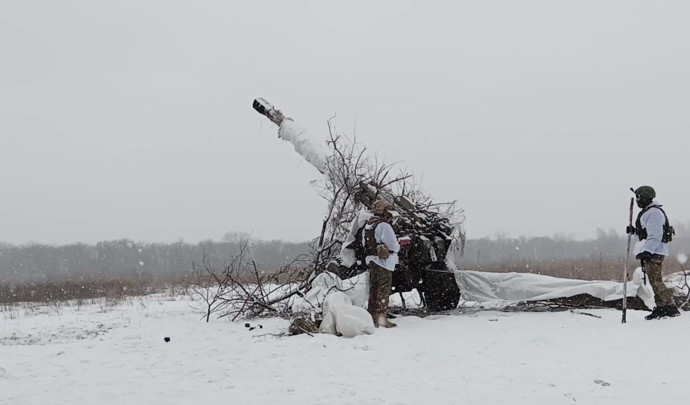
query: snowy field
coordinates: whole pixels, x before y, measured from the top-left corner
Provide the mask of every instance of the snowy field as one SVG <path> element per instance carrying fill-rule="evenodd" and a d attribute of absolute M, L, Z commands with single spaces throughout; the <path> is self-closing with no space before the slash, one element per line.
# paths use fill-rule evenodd
<path fill-rule="evenodd" d="M 679 404 L 687 402 L 690 390 L 684 383 L 689 360 L 690 312 L 678 318 L 646 322 L 641 311 L 629 311 L 627 325 L 620 324 L 620 312 L 613 310 L 587 310 L 601 319 L 569 312 L 551 313 L 507 313 L 488 311 L 421 318 L 410 316 L 397 318 L 399 327 L 349 339 L 328 335 L 275 337 L 270 334 L 284 331 L 288 324 L 285 320 L 269 319 L 249 322 L 255 329 L 225 320 L 203 323 L 189 298 L 160 296 L 134 298 L 115 305 L 100 302 L 85 306 L 5 309 L 0 315 L 0 404 L 130 404 L 420 404 Z"/>

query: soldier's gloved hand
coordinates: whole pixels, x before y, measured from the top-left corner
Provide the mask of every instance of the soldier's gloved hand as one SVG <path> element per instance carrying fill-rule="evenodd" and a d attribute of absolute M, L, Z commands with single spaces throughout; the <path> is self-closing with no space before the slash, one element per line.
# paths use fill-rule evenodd
<path fill-rule="evenodd" d="M 639 259 L 643 264 L 651 259 L 652 255 L 653 254 L 647 251 L 645 251 L 636 255 L 636 259 Z"/>
<path fill-rule="evenodd" d="M 626 234 L 630 235 L 634 235 L 636 234 L 636 230 L 634 226 L 629 225 L 627 226 L 626 227 Z"/>
<path fill-rule="evenodd" d="M 391 253 L 388 248 L 385 244 L 379 244 L 381 245 L 377 245 L 376 252 L 377 250 L 377 257 L 384 260 L 389 258 Z"/>

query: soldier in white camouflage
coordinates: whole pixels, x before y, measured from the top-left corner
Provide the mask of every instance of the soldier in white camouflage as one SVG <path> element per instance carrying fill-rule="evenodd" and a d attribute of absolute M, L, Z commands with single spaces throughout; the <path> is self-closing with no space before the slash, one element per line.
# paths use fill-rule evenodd
<path fill-rule="evenodd" d="M 398 326 L 387 319 L 388 304 L 392 285 L 392 274 L 398 261 L 398 254 L 400 246 L 391 224 L 393 217 L 393 205 L 383 200 L 376 200 L 372 206 L 373 217 L 369 219 L 362 233 L 362 243 L 367 251 L 365 260 L 369 269 L 369 300 L 368 309 L 376 327 L 384 327 L 388 328 Z"/>
<path fill-rule="evenodd" d="M 634 252 L 639 260 L 654 292 L 656 305 L 651 314 L 644 318 L 648 320 L 679 316 L 680 312 L 674 302 L 672 294 L 662 280 L 662 264 L 664 259 L 669 253 L 668 244 L 672 239 L 674 232 L 662 207 L 655 199 L 657 193 L 651 186 L 641 186 L 635 190 L 637 205 L 641 209 L 634 226 L 627 226 L 626 233 L 637 235 L 639 240 L 635 246 Z"/>

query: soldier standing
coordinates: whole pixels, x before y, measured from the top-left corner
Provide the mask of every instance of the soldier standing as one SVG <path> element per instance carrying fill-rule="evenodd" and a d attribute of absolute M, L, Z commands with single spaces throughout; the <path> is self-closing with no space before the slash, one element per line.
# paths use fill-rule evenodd
<path fill-rule="evenodd" d="M 644 318 L 648 320 L 681 315 L 673 300 L 673 296 L 662 280 L 662 262 L 669 253 L 668 244 L 672 239 L 674 232 L 663 209 L 661 204 L 654 200 L 656 196 L 655 190 L 649 186 L 642 186 L 634 190 L 637 204 L 641 210 L 637 217 L 634 227 L 627 226 L 626 233 L 637 235 L 639 240 L 635 245 L 634 253 L 641 262 L 642 268 L 648 278 L 654 292 L 656 305 L 651 314 Z"/>
<path fill-rule="evenodd" d="M 398 261 L 398 254 L 400 246 L 391 224 L 393 217 L 391 212 L 394 207 L 388 201 L 378 200 L 373 203 L 372 209 L 374 216 L 368 220 L 363 232 L 363 245 L 368 252 L 364 262 L 368 264 L 369 278 L 369 298 L 368 309 L 376 327 L 384 327 L 389 328 L 398 326 L 387 319 L 388 304 L 392 286 L 392 274 Z"/>

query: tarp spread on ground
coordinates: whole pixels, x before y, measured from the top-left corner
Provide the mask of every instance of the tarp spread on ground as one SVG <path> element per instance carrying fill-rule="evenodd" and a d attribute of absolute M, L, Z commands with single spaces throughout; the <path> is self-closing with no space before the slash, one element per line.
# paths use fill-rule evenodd
<path fill-rule="evenodd" d="M 586 295 L 608 303 L 623 299 L 623 283 L 614 281 L 565 279 L 529 273 L 498 273 L 467 270 L 459 270 L 455 272 L 457 282 L 464 300 L 482 303 L 508 303 L 542 301 Z M 354 306 L 366 307 L 368 293 L 367 274 L 365 273 L 343 281 L 331 273 L 325 272 L 316 277 L 312 283 L 312 289 L 294 303 L 293 309 L 307 309 L 315 307 L 320 308 L 329 294 L 339 290 L 348 296 Z M 628 282 L 627 297 L 638 297 L 648 309 L 654 308 L 654 294 L 649 283 L 644 284 L 642 269 L 638 267 L 633 274 L 632 280 Z M 677 276 L 671 275 L 665 279 L 671 288 L 678 284 Z"/>
<path fill-rule="evenodd" d="M 478 302 L 503 302 L 542 301 L 560 298 L 566 298 L 586 294 L 604 301 L 614 301 L 623 299 L 623 283 L 613 281 L 565 279 L 528 273 L 495 273 L 464 270 L 455 272 L 456 278 L 462 294 L 463 299 Z M 628 283 L 627 296 L 640 298 L 648 308 L 654 308 L 654 294 L 649 283 L 644 284 L 642 278 L 643 274 L 641 268 L 636 268 L 632 280 Z"/>

